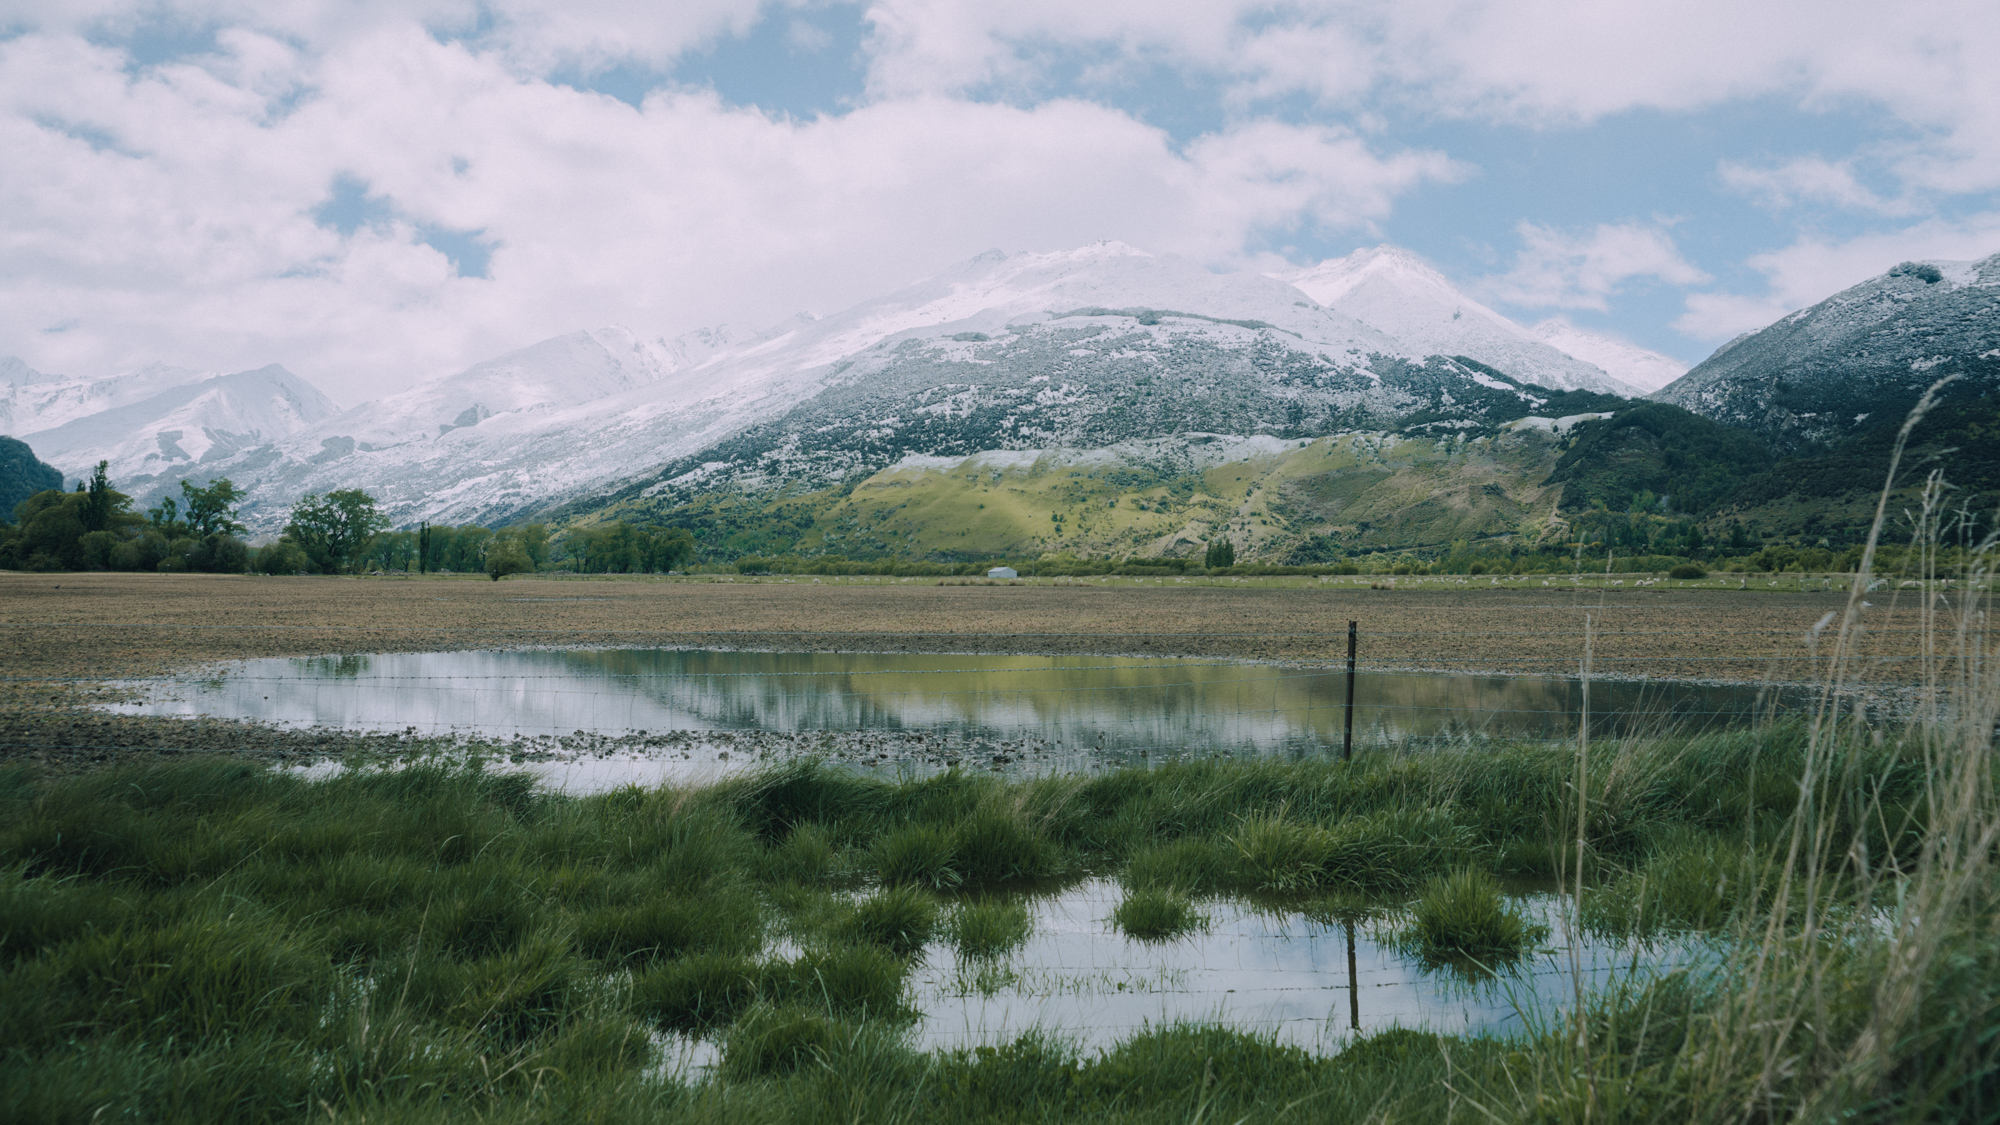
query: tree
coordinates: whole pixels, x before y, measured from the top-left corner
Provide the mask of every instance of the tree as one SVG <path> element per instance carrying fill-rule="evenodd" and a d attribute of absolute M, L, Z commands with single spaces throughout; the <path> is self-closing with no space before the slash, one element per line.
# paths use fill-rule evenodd
<path fill-rule="evenodd" d="M 184 497 L 187 515 L 186 521 L 193 537 L 201 538 L 211 535 L 229 535 L 244 531 L 243 525 L 235 521 L 236 510 L 234 506 L 246 494 L 226 478 L 219 478 L 200 488 L 185 479 L 179 483 Z"/>
<path fill-rule="evenodd" d="M 387 517 L 381 513 L 374 498 L 359 489 L 335 490 L 324 495 L 307 494 L 295 505 L 284 535 L 298 544 L 319 569 L 330 572 L 351 568 L 371 537 L 388 526 Z"/>
<path fill-rule="evenodd" d="M 534 566 L 523 545 L 514 538 L 497 539 L 487 550 L 486 565 L 487 572 L 495 583 L 507 575 L 532 571 Z"/>
<path fill-rule="evenodd" d="M 1232 543 L 1227 537 L 1212 540 L 1208 543 L 1204 558 L 1204 566 L 1213 569 L 1233 566 L 1235 562 L 1235 551 Z"/>
<path fill-rule="evenodd" d="M 113 513 L 121 509 L 126 498 L 111 489 L 108 482 L 108 461 L 100 460 L 96 466 L 89 481 L 86 502 L 81 506 L 78 515 L 86 532 L 103 531 L 110 525 Z"/>

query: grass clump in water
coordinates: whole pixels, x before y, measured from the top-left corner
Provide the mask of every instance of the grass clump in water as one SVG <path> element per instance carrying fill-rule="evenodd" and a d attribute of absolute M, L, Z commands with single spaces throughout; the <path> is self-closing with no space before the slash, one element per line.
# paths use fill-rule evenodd
<path fill-rule="evenodd" d="M 1412 910 L 1407 939 L 1425 960 L 1443 963 L 1470 962 L 1487 966 L 1519 959 L 1532 943 L 1547 937 L 1548 929 L 1527 919 L 1509 905 L 1492 877 L 1474 869 L 1466 869 L 1430 880 L 1423 887 Z"/>
<path fill-rule="evenodd" d="M 927 943 L 937 928 L 937 909 L 935 901 L 925 893 L 912 887 L 901 886 L 886 888 L 857 904 L 838 929 L 840 935 L 850 940 L 882 947 L 902 957 L 912 956 Z"/>
<path fill-rule="evenodd" d="M 893 885 L 914 885 L 940 889 L 955 887 L 961 882 L 961 876 L 955 865 L 955 847 L 950 831 L 942 827 L 925 824 L 910 824 L 889 831 L 877 840 L 872 850 L 876 868 L 883 883 Z"/>
<path fill-rule="evenodd" d="M 840 1029 L 826 1017 L 798 1009 L 761 1007 L 748 1013 L 732 1029 L 726 1039 L 722 1062 L 726 1074 L 739 1079 L 788 1074 L 825 1059 L 835 1048 L 840 1038 Z"/>
<path fill-rule="evenodd" d="M 1195 911 L 1191 901 L 1186 894 L 1170 889 L 1149 888 L 1129 891 L 1113 912 L 1113 920 L 1118 928 L 1130 936 L 1143 941 L 1157 941 L 1169 939 L 1205 927 L 1209 919 Z"/>
<path fill-rule="evenodd" d="M 1032 930 L 1026 903 L 1015 900 L 989 899 L 963 902 L 950 915 L 949 929 L 956 948 L 962 957 L 995 957 L 1006 953 L 1024 942 Z"/>

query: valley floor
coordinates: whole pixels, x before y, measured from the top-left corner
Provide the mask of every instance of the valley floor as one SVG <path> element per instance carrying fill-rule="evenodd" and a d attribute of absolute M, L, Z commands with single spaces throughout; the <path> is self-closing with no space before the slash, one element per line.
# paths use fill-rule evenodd
<path fill-rule="evenodd" d="M 1824 614 L 1846 606 L 1845 591 L 1749 588 L 1539 585 L 1488 586 L 1479 579 L 1398 579 L 1398 589 L 1369 589 L 1370 579 L 1223 580 L 1221 584 L 1061 581 L 1014 585 L 941 585 L 934 579 L 535 578 L 493 583 L 481 577 L 339 578 L 0 572 L 0 617 L 13 693 L 46 702 L 49 693 L 23 682 L 153 675 L 212 661 L 256 657 L 556 646 L 702 647 L 797 651 L 950 652 L 1215 656 L 1322 664 L 1344 661 L 1347 623 L 1359 622 L 1361 665 L 1371 669 L 1573 675 L 1583 654 L 1585 617 L 1592 620 L 1594 673 L 1607 677 L 1747 682 L 1812 680 L 1805 635 Z M 1887 670 L 1916 650 L 1914 597 L 1882 592 L 1867 612 L 1872 656 L 1888 658 Z"/>

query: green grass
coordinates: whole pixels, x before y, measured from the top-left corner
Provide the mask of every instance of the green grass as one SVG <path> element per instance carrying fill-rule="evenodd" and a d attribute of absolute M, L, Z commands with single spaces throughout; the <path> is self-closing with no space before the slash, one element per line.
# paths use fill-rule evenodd
<path fill-rule="evenodd" d="M 1025 941 L 1031 932 L 1030 918 L 1025 903 L 1004 899 L 982 899 L 961 902 L 950 914 L 948 928 L 957 951 L 964 957 L 994 957 L 1007 953 Z"/>
<path fill-rule="evenodd" d="M 1089 871 L 1116 874 L 1128 889 L 1117 922 L 1127 933 L 1172 933 L 1198 894 L 1246 894 L 1348 913 L 1417 895 L 1441 948 L 1490 953 L 1509 944 L 1487 894 L 1493 875 L 1549 879 L 1574 854 L 1575 754 L 1567 747 L 1498 743 L 1404 758 L 1334 762 L 1179 762 L 1151 769 L 1014 781 L 958 773 L 892 784 L 802 763 L 713 785 L 564 798 L 516 777 L 429 762 L 310 781 L 220 759 L 125 767 L 65 779 L 0 769 L 0 1120 L 278 1121 L 317 1115 L 382 1120 L 1118 1120 L 1278 1118 L 1283 1110 L 1336 1119 L 1582 1119 L 1583 1075 L 1600 1076 L 1632 1120 L 1674 1120 L 1706 1060 L 1738 1058 L 1714 1037 L 1767 1035 L 1730 991 L 1689 984 L 1594 1001 L 1583 1059 L 1572 1027 L 1500 1041 L 1390 1033 L 1324 1059 L 1240 1031 L 1194 1026 L 1159 1029 L 1092 1055 L 1037 1037 L 986 1051 L 922 1054 L 902 1045 L 911 955 L 942 934 L 970 957 L 1005 953 L 1028 932 L 1019 892 Z M 1800 728 L 1602 745 L 1589 765 L 1585 922 L 1617 933 L 1676 927 L 1733 936 L 1772 916 L 1772 863 L 1788 846 L 1807 742 Z M 1900 1023 L 1888 1068 L 1853 1104 L 1921 1088 L 1936 1114 L 1994 1103 L 1995 1043 L 1977 1036 L 2000 1012 L 1990 876 L 1944 906 L 1918 897 L 1935 948 L 1912 979 L 1866 930 L 1833 945 L 1781 944 L 1771 965 L 1814 956 L 1829 1042 L 1857 1043 L 1885 980 L 1910 979 L 1921 1021 Z M 1813 822 L 1879 871 L 1928 871 L 1940 813 L 1925 793 L 1987 791 L 1926 780 L 1925 763 L 1956 760 L 1895 739 L 1847 744 Z M 725 1043 L 722 1076 L 694 1087 L 658 1075 L 657 1032 L 715 1034 Z M 1818 882 L 1897 914 L 1897 898 L 1837 864 Z M 938 887 L 982 889 L 940 913 Z M 1842 901 L 1819 920 L 1874 917 Z M 1811 1074 L 1847 1073 L 1807 1052 Z M 1732 1070 L 1699 1089 L 1736 1089 Z M 1854 801 L 1829 788 L 1859 777 Z"/>
<path fill-rule="evenodd" d="M 897 886 L 884 889 L 858 903 L 836 931 L 851 941 L 879 946 L 903 957 L 912 956 L 926 944 L 937 927 L 937 907 L 935 901 L 923 892 L 911 887 Z"/>
<path fill-rule="evenodd" d="M 1520 959 L 1532 943 L 1547 937 L 1548 929 L 1527 919 L 1506 901 L 1492 877 L 1483 872 L 1468 869 L 1431 879 L 1422 888 L 1412 908 L 1407 939 L 1426 961 L 1445 963 L 1469 962 L 1487 967 Z"/>
<path fill-rule="evenodd" d="M 1164 889 L 1142 889 L 1129 891 L 1114 910 L 1112 919 L 1118 928 L 1130 936 L 1143 941 L 1165 940 L 1205 927 L 1208 919 L 1196 912 L 1186 894 Z"/>

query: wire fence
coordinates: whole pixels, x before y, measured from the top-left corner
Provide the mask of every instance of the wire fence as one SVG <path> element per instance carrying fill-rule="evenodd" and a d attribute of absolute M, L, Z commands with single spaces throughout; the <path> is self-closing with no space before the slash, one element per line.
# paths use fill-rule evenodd
<path fill-rule="evenodd" d="M 572 645 L 248 659 L 183 673 L 121 677 L 6 675 L 0 684 L 78 689 L 112 715 L 242 720 L 264 728 L 510 744 L 539 741 L 574 755 L 618 742 L 637 752 L 719 763 L 750 742 L 760 757 L 808 749 L 858 760 L 950 766 L 976 761 L 1053 769 L 1197 754 L 1326 753 L 1351 743 L 1360 749 L 1417 748 L 1472 739 L 1568 739 L 1588 725 L 1593 737 L 1698 732 L 1780 719 L 1813 706 L 1811 633 L 1795 629 L 1608 629 L 1595 633 L 1587 712 L 1580 656 L 1526 651 L 1453 656 L 1426 648 L 1550 640 L 1551 632 L 1514 629 L 1362 632 L 1352 674 L 1339 657 L 1262 662 L 1206 656 L 1045 656 L 869 652 L 867 643 L 946 640 L 976 650 L 1000 640 L 1088 638 L 1114 651 L 1136 639 L 1188 648 L 1223 639 L 1346 639 L 1346 630 L 909 632 L 837 630 L 502 629 L 410 626 L 431 634 L 567 636 Z M 117 750 L 122 735 L 71 725 L 0 735 L 0 749 Z M 396 634 L 400 627 L 76 621 L 67 628 Z M 1862 659 L 1897 676 L 1924 658 L 1919 628 L 1876 629 L 1898 649 Z M 1882 718 L 1899 706 L 1892 686 L 1852 693 L 1840 706 Z M 649 649 L 597 643 L 628 634 L 697 642 Z M 1731 638 L 1746 647 L 1737 653 L 1672 652 Z M 213 749 L 170 745 L 175 724 L 145 739 L 152 749 Z M 857 643 L 848 651 L 827 651 L 829 640 Z"/>

